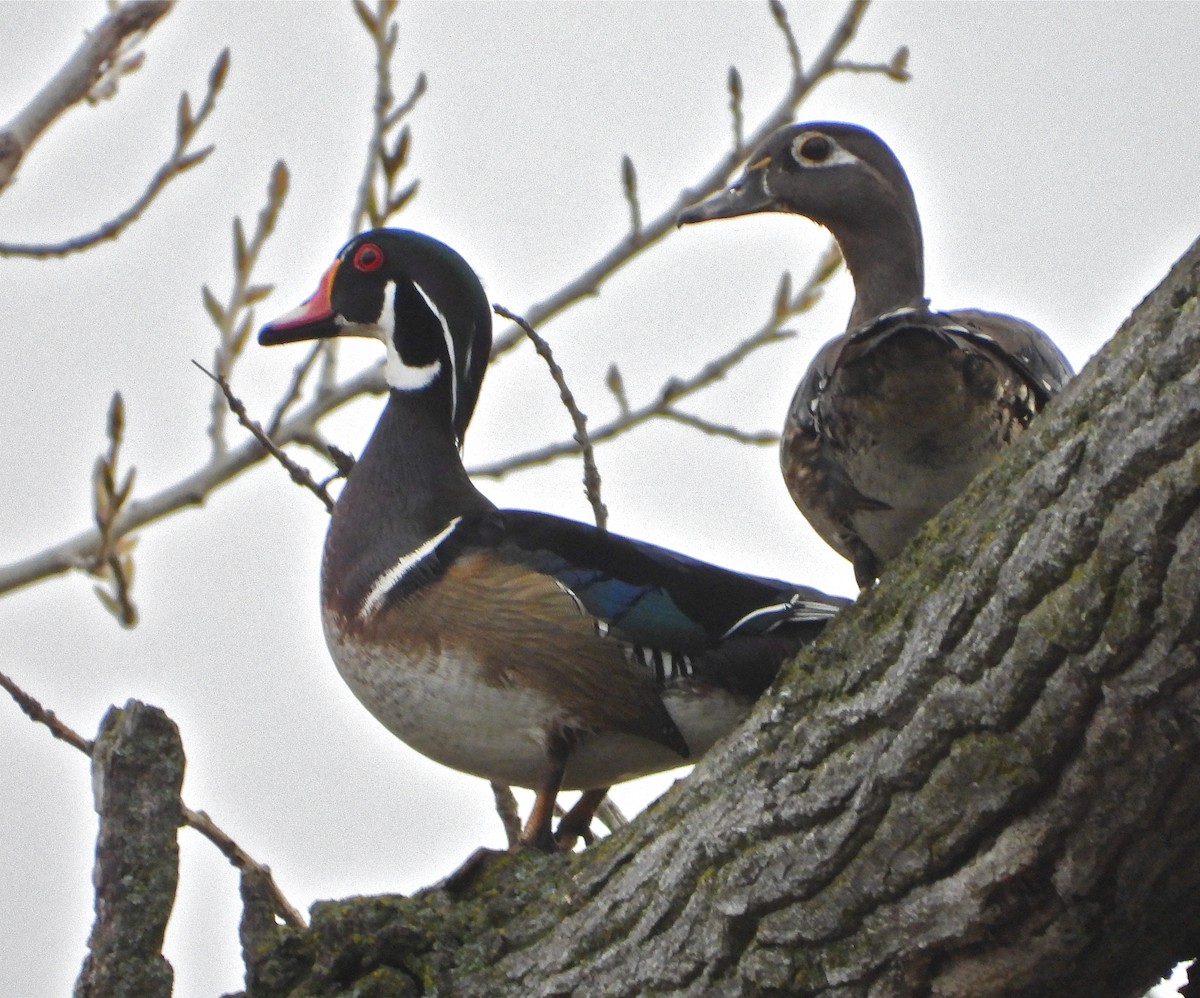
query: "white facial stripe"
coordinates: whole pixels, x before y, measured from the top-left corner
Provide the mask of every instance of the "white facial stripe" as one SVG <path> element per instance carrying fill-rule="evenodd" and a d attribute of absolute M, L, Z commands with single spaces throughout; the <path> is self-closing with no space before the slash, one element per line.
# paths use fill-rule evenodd
<path fill-rule="evenodd" d="M 395 324 L 394 304 L 396 287 L 394 281 L 389 280 L 384 287 L 383 309 L 378 321 L 379 338 L 383 341 L 387 352 L 385 367 L 385 378 L 389 386 L 402 391 L 419 390 L 431 384 L 441 370 L 441 364 L 436 360 L 427 365 L 416 367 L 405 364 L 397 351 L 394 340 Z"/>
<path fill-rule="evenodd" d="M 366 619 L 379 608 L 392 588 L 402 580 L 411 570 L 436 549 L 461 521 L 462 516 L 454 518 L 438 533 L 407 554 L 401 557 L 395 565 L 377 579 L 364 599 L 358 614 L 361 619 Z"/>
<path fill-rule="evenodd" d="M 421 295 L 426 304 L 437 318 L 442 328 L 445 343 L 451 366 L 450 375 L 452 409 L 451 407 L 451 419 L 453 423 L 457 413 L 457 364 L 453 339 L 451 335 L 447 319 L 420 285 L 414 281 L 414 286 Z"/>
<path fill-rule="evenodd" d="M 377 324 L 380 330 L 380 338 L 388 345 L 394 346 L 393 340 L 395 329 L 395 310 L 394 312 L 396 286 L 394 281 L 388 280 L 384 286 L 384 292 L 382 310 Z"/>

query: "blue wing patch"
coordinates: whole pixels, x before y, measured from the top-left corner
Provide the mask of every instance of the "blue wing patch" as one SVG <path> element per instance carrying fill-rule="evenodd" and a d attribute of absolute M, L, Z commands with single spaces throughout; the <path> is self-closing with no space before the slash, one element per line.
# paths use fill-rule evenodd
<path fill-rule="evenodd" d="M 607 624 L 610 635 L 635 644 L 696 651 L 709 647 L 712 641 L 706 628 L 688 616 L 664 589 L 648 584 L 635 583 L 614 577 L 596 568 L 574 565 L 550 551 L 528 552 L 525 560 L 534 568 L 552 576 L 576 596 L 588 613 Z"/>

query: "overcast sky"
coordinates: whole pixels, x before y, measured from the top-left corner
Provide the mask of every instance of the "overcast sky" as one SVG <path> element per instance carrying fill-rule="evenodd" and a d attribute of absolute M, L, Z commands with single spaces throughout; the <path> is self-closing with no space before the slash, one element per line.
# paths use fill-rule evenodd
<path fill-rule="evenodd" d="M 300 302 L 346 237 L 369 125 L 373 54 L 348 5 L 183 3 L 151 33 L 145 65 L 110 103 L 71 111 L 23 164 L 16 185 L 0 199 L 0 241 L 63 239 L 94 227 L 130 203 L 170 148 L 179 90 L 198 100 L 216 52 L 232 47 L 230 79 L 207 133 L 215 155 L 176 183 L 119 242 L 61 261 L 0 260 L 6 390 L 0 398 L 5 475 L 0 564 L 28 556 L 89 526 L 91 465 L 104 446 L 104 417 L 114 388 L 127 400 L 127 452 L 142 496 L 173 482 L 206 460 L 209 385 L 189 361 L 211 359 L 215 339 L 199 298 L 205 282 L 224 300 L 230 285 L 230 218 L 259 211 L 272 163 L 287 159 L 293 189 L 257 275 L 278 288 L 258 312 L 262 321 Z M 1 669 L 90 737 L 108 704 L 136 697 L 165 708 L 180 726 L 188 756 L 186 803 L 209 814 L 274 873 L 294 905 L 350 894 L 413 890 L 444 876 L 478 845 L 503 843 L 487 784 L 428 763 L 390 736 L 354 700 L 327 659 L 315 599 L 325 511 L 275 466 L 258 468 L 198 509 L 146 530 L 136 552 L 139 628 L 120 631 L 80 575 L 50 581 L 0 600 Z M 798 116 L 859 122 L 881 133 L 907 167 L 925 223 L 927 292 L 937 307 L 974 306 L 1015 313 L 1047 329 L 1077 366 L 1083 365 L 1200 231 L 1196 58 L 1200 4 L 886 4 L 870 9 L 849 57 L 874 63 L 909 45 L 911 83 L 846 73 L 820 87 Z M 788 57 L 765 3 L 490 4 L 405 2 L 396 91 L 426 70 L 430 89 L 414 114 L 411 168 L 421 192 L 398 222 L 450 242 L 476 267 L 492 299 L 521 312 L 571 278 L 623 235 L 628 216 L 619 181 L 622 153 L 637 164 L 643 215 L 653 217 L 706 172 L 729 144 L 727 67 L 740 68 L 748 126 L 776 104 L 788 82 Z M 592 300 L 545 328 L 583 408 L 595 422 L 615 413 L 603 373 L 617 359 L 634 404 L 748 334 L 766 317 L 781 270 L 807 275 L 826 236 L 800 217 L 761 216 L 688 228 L 636 261 Z M 773 448 L 742 448 L 680 427 L 652 426 L 597 452 L 613 529 L 739 568 L 853 594 L 852 571 L 808 529 L 782 488 Z M 0 995 L 59 996 L 70 993 L 91 922 L 94 819 L 87 762 L 0 699 Z M 237 875 L 209 843 L 184 830 L 181 888 L 167 943 L 181 998 L 239 989 Z M 692 408 L 750 430 L 778 430 L 793 388 L 815 348 L 842 328 L 852 295 L 843 273 L 819 308 L 794 324 L 799 337 L 744 366 Z M 526 347 L 491 370 L 468 442 L 467 463 L 500 457 L 572 432 L 541 364 Z M 0 3 L 0 122 L 8 119 L 66 59 L 105 8 L 97 3 Z M 498 503 L 590 519 L 574 461 L 480 486 Z M 302 351 L 251 349 L 233 381 L 253 411 L 266 413 Z M 823 44 L 842 6 L 791 2 L 787 7 L 807 59 Z M 359 451 L 381 406 L 371 399 L 329 423 L 331 439 Z M 617 790 L 617 803 L 634 812 L 671 782 L 672 774 Z M 369 350 L 344 355 L 344 371 L 374 358 Z"/>

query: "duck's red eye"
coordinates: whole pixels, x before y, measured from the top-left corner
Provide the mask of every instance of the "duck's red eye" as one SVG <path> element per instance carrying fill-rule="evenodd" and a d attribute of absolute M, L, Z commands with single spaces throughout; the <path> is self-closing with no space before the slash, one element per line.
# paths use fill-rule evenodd
<path fill-rule="evenodd" d="M 379 247 L 372 243 L 365 243 L 358 247 L 353 256 L 352 263 L 355 268 L 363 272 L 370 272 L 379 268 L 384 260 L 384 256 Z"/>

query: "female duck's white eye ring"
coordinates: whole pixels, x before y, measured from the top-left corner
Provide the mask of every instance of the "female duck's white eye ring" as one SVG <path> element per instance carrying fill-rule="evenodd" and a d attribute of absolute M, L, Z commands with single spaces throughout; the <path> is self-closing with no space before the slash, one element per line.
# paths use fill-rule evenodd
<path fill-rule="evenodd" d="M 802 163 L 819 164 L 827 161 L 835 151 L 835 145 L 829 138 L 821 134 L 805 133 L 797 137 L 792 143 L 792 153 L 797 162 Z"/>

